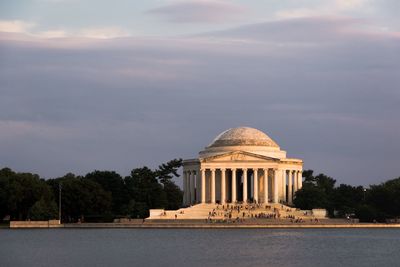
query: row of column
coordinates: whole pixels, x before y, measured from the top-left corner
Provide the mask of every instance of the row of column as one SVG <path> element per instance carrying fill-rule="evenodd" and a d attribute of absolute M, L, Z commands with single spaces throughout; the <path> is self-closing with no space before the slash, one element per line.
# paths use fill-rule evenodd
<path fill-rule="evenodd" d="M 286 200 L 287 198 L 287 203 L 291 204 L 293 203 L 293 199 L 294 193 L 298 190 L 302 188 L 302 171 L 292 170 L 282 170 L 282 180 L 283 178 L 282 185 L 283 199 Z M 286 194 L 286 185 L 287 187 L 287 197 Z M 287 182 L 286 184 L 286 180 L 287 178 Z"/>
<path fill-rule="evenodd" d="M 198 200 L 198 195 L 196 198 L 195 194 L 198 188 L 200 187 L 198 182 L 196 186 L 196 181 L 199 181 L 199 171 L 192 170 L 188 170 L 183 172 L 183 200 L 183 204 L 186 205 L 194 204 L 199 201 Z"/>
<path fill-rule="evenodd" d="M 267 169 L 262 169 L 264 172 L 263 187 L 264 187 L 262 199 L 262 203 L 268 203 L 269 199 L 268 180 L 269 174 L 268 176 L 269 170 L 273 170 L 272 183 L 272 200 L 275 204 L 279 202 L 279 185 L 283 186 L 281 189 L 282 195 L 281 200 L 290 204 L 293 202 L 293 196 L 296 191 L 302 187 L 302 172 L 297 170 L 289 170 Z M 184 194 L 183 201 L 185 205 L 188 205 L 198 203 L 206 203 L 206 169 L 199 170 L 185 170 L 183 174 L 183 182 Z M 211 173 L 210 182 L 210 193 L 211 203 L 216 203 L 216 170 L 221 170 L 221 205 L 226 202 L 226 168 L 210 168 Z M 253 198 L 257 203 L 259 198 L 258 179 L 259 179 L 258 172 L 259 168 L 252 168 L 253 172 Z M 232 174 L 231 193 L 232 191 L 231 199 L 232 203 L 237 201 L 236 190 L 237 180 L 236 173 L 238 169 L 232 167 Z M 248 202 L 248 189 L 247 168 L 240 168 L 243 172 L 243 202 Z M 279 176 L 283 179 L 278 183 Z M 281 175 L 279 175 L 279 171 L 282 171 Z"/>

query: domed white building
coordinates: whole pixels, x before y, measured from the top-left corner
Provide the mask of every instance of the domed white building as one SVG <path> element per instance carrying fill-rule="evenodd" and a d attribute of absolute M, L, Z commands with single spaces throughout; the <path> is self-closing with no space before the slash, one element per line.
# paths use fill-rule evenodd
<path fill-rule="evenodd" d="M 279 145 L 266 134 L 256 129 L 247 127 L 230 128 L 218 135 L 204 150 L 199 152 L 199 158 L 183 160 L 183 180 L 184 192 L 183 205 L 190 205 L 200 203 L 234 203 L 238 202 L 275 203 L 283 203 L 292 204 L 294 192 L 302 187 L 302 172 L 303 160 L 286 157 L 286 151 L 280 149 Z"/>

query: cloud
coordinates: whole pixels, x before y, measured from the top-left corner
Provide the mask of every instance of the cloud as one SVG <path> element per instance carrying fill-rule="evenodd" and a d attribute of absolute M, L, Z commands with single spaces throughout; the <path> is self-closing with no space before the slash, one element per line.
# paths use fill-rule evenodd
<path fill-rule="evenodd" d="M 19 33 L 28 33 L 35 25 L 35 23 L 18 20 L 0 20 L 0 32 Z"/>
<path fill-rule="evenodd" d="M 103 27 L 101 28 L 86 28 L 79 30 L 76 34 L 76 36 L 83 37 L 92 38 L 107 39 L 121 37 L 126 37 L 130 35 L 131 34 L 127 31 L 121 28 L 117 27 Z"/>
<path fill-rule="evenodd" d="M 371 7 L 367 4 L 372 4 L 367 0 L 336 0 L 334 1 L 319 1 L 319 3 L 313 6 L 309 5 L 300 6 L 294 7 L 288 7 L 279 10 L 275 12 L 275 17 L 279 19 L 300 18 L 312 17 L 333 16 L 342 16 L 351 12 L 355 12 L 361 14 Z"/>
<path fill-rule="evenodd" d="M 19 170 L 34 170 L 47 176 L 60 176 L 69 171 L 81 174 L 94 169 L 114 169 L 127 175 L 133 167 L 144 165 L 155 166 L 159 163 L 175 157 L 192 158 L 220 132 L 228 128 L 243 125 L 255 127 L 267 132 L 290 156 L 304 158 L 307 167 L 327 173 L 342 182 L 357 184 L 369 184 L 395 177 L 400 172 L 399 165 L 393 163 L 398 157 L 400 128 L 399 123 L 400 43 L 394 32 L 380 33 L 360 31 L 357 20 L 338 18 L 310 18 L 260 23 L 201 35 L 171 38 L 158 38 L 84 39 L 78 38 L 46 39 L 31 35 L 22 41 L 0 37 L 1 60 L 0 65 L 0 151 L 0 162 Z"/>
<path fill-rule="evenodd" d="M 50 31 L 46 31 L 38 32 L 36 35 L 40 37 L 47 38 L 60 38 L 67 37 L 68 35 L 68 33 L 66 31 L 62 30 L 48 30 Z"/>
<path fill-rule="evenodd" d="M 364 0 L 336 0 L 335 3 L 336 8 L 340 10 L 349 10 L 358 9 L 364 6 L 368 1 Z"/>
<path fill-rule="evenodd" d="M 10 21 L 0 21 L 0 32 L 7 33 L 21 33 L 42 38 L 54 38 L 77 37 L 85 38 L 104 39 L 108 39 L 115 38 L 131 36 L 130 35 L 129 31 L 119 27 L 94 27 L 82 28 L 73 30 L 63 29 L 50 29 L 43 31 L 37 31 L 38 25 L 32 22 L 27 22 L 19 20 L 12 20 Z"/>
<path fill-rule="evenodd" d="M 244 14 L 242 13 L 247 11 L 245 7 L 224 1 L 217 1 L 207 0 L 203 1 L 197 0 L 191 0 L 187 1 L 183 1 L 152 9 L 147 12 L 150 14 L 154 14 L 162 17 L 171 22 L 182 23 L 220 23 L 234 20 Z"/>
<path fill-rule="evenodd" d="M 231 29 L 206 33 L 199 36 L 206 36 L 222 38 L 241 41 L 254 42 L 287 43 L 293 43 L 297 45 L 301 43 L 308 44 L 336 42 L 340 42 L 354 37 L 357 31 L 358 26 L 364 26 L 363 21 L 361 20 L 343 17 L 308 17 L 304 18 L 299 18 L 283 19 L 241 26 Z"/>

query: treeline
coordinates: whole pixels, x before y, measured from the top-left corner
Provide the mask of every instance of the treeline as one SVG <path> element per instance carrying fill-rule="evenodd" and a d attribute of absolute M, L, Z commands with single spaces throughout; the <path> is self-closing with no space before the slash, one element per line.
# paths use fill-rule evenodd
<path fill-rule="evenodd" d="M 173 182 L 173 177 L 179 177 L 178 170 L 182 165 L 182 159 L 174 159 L 153 170 L 147 167 L 133 169 L 129 176 L 123 177 L 114 171 L 94 171 L 83 176 L 79 176 L 69 173 L 62 177 L 45 180 L 36 174 L 28 173 L 17 173 L 8 168 L 0 169 L 0 220 L 8 216 L 12 220 L 45 220 L 58 218 L 59 191 L 61 186 L 61 213 L 63 222 L 73 222 L 82 221 L 91 222 L 111 221 L 117 217 L 140 218 L 148 217 L 150 209 L 154 208 L 177 209 L 181 207 L 183 194 L 182 190 Z M 365 222 L 377 221 L 381 222 L 393 218 L 400 218 L 400 178 L 390 180 L 378 185 L 372 185 L 368 188 L 343 184 L 336 186 L 336 180 L 323 174 L 314 175 L 312 170 L 303 171 L 304 180 L 302 189 L 296 192 L 293 205 L 301 209 L 325 208 L 331 217 L 340 217 L 353 216 Z"/>
<path fill-rule="evenodd" d="M 336 186 L 336 180 L 323 174 L 314 175 L 312 170 L 303 171 L 304 180 L 302 189 L 296 192 L 294 201 L 294 205 L 300 209 L 325 208 L 331 217 L 340 217 L 353 216 L 360 219 L 363 222 L 385 222 L 387 219 L 400 218 L 400 178 L 387 181 L 378 185 L 371 185 L 368 189 L 361 186 L 354 186 L 343 184 Z"/>
<path fill-rule="evenodd" d="M 17 173 L 8 168 L 0 169 L 0 220 L 7 216 L 12 220 L 45 220 L 58 218 L 59 191 L 61 187 L 61 213 L 63 222 L 91 221 L 95 222 L 110 221 L 117 217 L 144 218 L 149 215 L 149 209 L 156 208 L 177 209 L 181 206 L 183 193 L 173 180 L 174 177 L 179 177 L 178 170 L 182 165 L 182 159 L 175 159 L 159 166 L 155 171 L 145 167 L 133 169 L 129 176 L 123 177 L 114 171 L 94 171 L 83 176 L 79 176 L 69 173 L 62 177 L 45 180 L 36 174 L 28 173 Z"/>

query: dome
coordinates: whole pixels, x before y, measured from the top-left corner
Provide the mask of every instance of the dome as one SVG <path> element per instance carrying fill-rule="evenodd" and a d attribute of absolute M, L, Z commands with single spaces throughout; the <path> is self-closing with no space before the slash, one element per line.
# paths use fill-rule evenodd
<path fill-rule="evenodd" d="M 280 148 L 271 138 L 261 131 L 254 128 L 246 127 L 238 127 L 236 128 L 232 128 L 225 131 L 218 135 L 213 141 L 207 148 L 211 148 L 231 146 L 254 146 L 273 147 Z"/>

